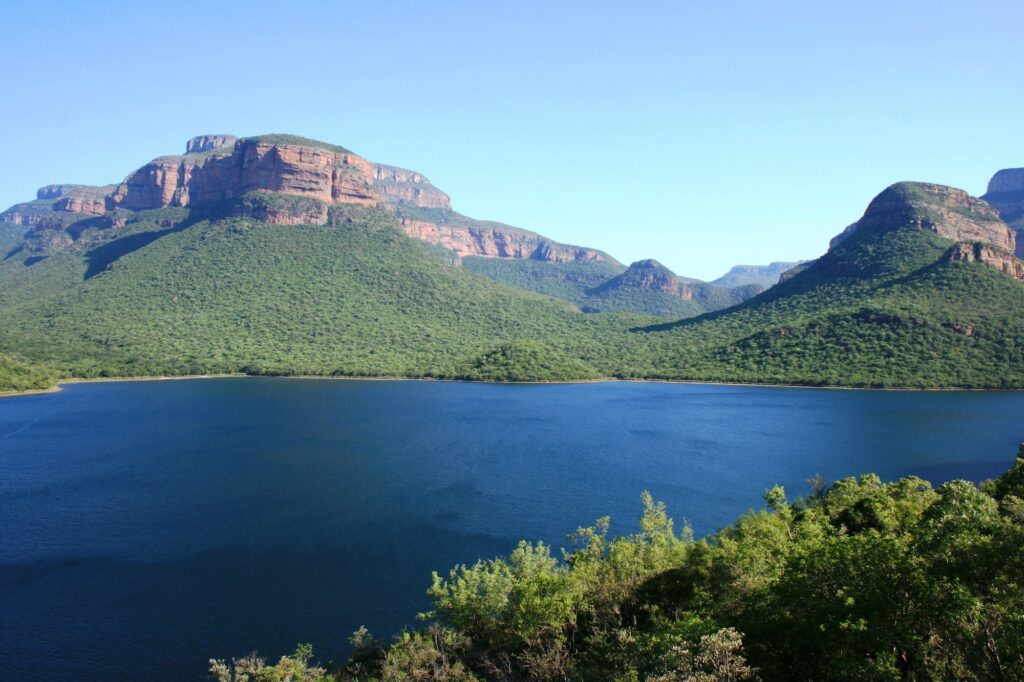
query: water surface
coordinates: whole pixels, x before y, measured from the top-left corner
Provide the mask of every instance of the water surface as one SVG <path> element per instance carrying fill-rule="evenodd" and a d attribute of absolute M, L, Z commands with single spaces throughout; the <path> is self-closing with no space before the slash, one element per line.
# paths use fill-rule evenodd
<path fill-rule="evenodd" d="M 642 490 L 649 490 L 701 536 L 754 506 L 773 482 L 800 496 L 815 472 L 830 480 L 870 471 L 889 479 L 913 473 L 937 482 L 955 478 L 978 480 L 996 476 L 1011 464 L 1024 433 L 1024 392 L 879 392 L 643 383 L 509 386 L 428 382 L 366 382 L 266 379 L 205 380 L 69 385 L 60 393 L 0 400 L 0 670 L 12 679 L 203 679 L 207 658 L 239 656 L 255 649 L 275 657 L 308 640 L 322 658 L 346 655 L 346 637 L 362 623 L 386 638 L 423 611 L 431 571 L 508 552 L 521 537 L 560 545 L 566 533 L 601 516 L 612 515 L 614 533 L 635 531 Z"/>

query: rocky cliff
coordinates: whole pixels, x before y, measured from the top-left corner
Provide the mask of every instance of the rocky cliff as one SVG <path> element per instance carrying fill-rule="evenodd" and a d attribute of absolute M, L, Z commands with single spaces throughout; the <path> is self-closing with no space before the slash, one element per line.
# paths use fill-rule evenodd
<path fill-rule="evenodd" d="M 69 184 L 55 184 L 42 187 L 37 192 L 37 199 L 14 206 L 0 214 L 0 221 L 25 226 L 36 226 L 40 224 L 67 224 L 83 217 L 104 215 L 106 198 L 115 189 L 113 185 L 103 187 Z"/>
<path fill-rule="evenodd" d="M 289 135 L 269 135 L 247 138 L 224 135 L 201 135 L 187 141 L 184 154 L 157 158 L 130 174 L 119 185 L 104 187 L 57 185 L 40 188 L 36 201 L 18 205 L 0 216 L 5 221 L 44 229 L 46 239 L 35 242 L 55 247 L 73 242 L 68 235 L 56 234 L 77 219 L 125 210 L 136 211 L 168 207 L 195 207 L 223 205 L 238 215 L 277 225 L 327 224 L 331 205 L 381 206 L 394 212 L 403 231 L 411 237 L 448 248 L 457 255 L 501 259 L 529 260 L 553 263 L 599 263 L 619 266 L 618 262 L 599 250 L 557 243 L 535 232 L 493 222 L 475 220 L 452 211 L 450 198 L 419 172 L 372 162 L 342 147 Z"/>
<path fill-rule="evenodd" d="M 450 199 L 447 194 L 438 189 L 425 177 L 417 172 L 381 164 L 374 164 L 373 169 L 373 185 L 383 196 L 387 200 L 393 202 L 399 202 L 428 208 L 451 209 Z"/>
<path fill-rule="evenodd" d="M 229 147 L 225 136 L 217 136 L 223 144 L 216 145 L 205 138 L 194 138 L 187 147 L 202 151 L 188 151 L 183 156 L 159 157 L 126 178 L 107 199 L 107 208 L 147 209 L 168 206 L 195 206 L 239 198 L 250 192 L 270 192 L 314 199 L 326 203 L 344 203 L 376 205 L 382 200 L 373 187 L 374 168 L 368 161 L 346 150 L 290 140 L 282 142 L 273 139 L 249 138 L 237 140 Z"/>
<path fill-rule="evenodd" d="M 776 284 L 785 272 L 800 264 L 800 262 L 773 262 L 767 265 L 738 265 L 733 267 L 724 275 L 710 282 L 712 284 L 723 287 L 732 287 L 750 285 L 757 285 L 763 288 L 767 288 Z"/>
<path fill-rule="evenodd" d="M 441 245 L 453 251 L 460 256 L 480 256 L 490 258 L 529 259 L 560 263 L 577 262 L 615 262 L 605 254 L 595 249 L 559 244 L 535 233 L 502 225 L 482 223 L 478 226 L 454 225 L 443 221 L 435 222 L 401 218 L 402 230 L 408 235 L 420 240 Z"/>
<path fill-rule="evenodd" d="M 40 189 L 36 201 L 18 205 L 0 215 L 0 220 L 33 226 L 61 214 L 59 222 L 67 223 L 64 213 L 94 216 L 121 209 L 134 211 L 167 207 L 199 207 L 230 202 L 237 214 L 273 224 L 326 224 L 330 205 L 384 206 L 396 212 L 403 229 L 409 236 L 449 248 L 460 256 L 539 260 L 558 263 L 588 261 L 615 262 L 598 250 L 560 244 L 536 233 L 497 223 L 471 220 L 452 211 L 449 197 L 418 172 L 370 161 L 342 147 L 290 135 L 268 135 L 246 138 L 222 135 L 201 135 L 188 140 L 184 154 L 156 158 L 114 186 L 51 185 Z"/>
<path fill-rule="evenodd" d="M 1024 168 L 999 170 L 988 183 L 987 193 L 981 198 L 998 210 L 1003 220 L 1016 230 L 1017 239 L 1016 254 L 1018 258 L 1024 258 Z"/>
<path fill-rule="evenodd" d="M 694 296 L 692 285 L 695 280 L 679 277 L 668 268 L 653 258 L 632 263 L 625 272 L 613 278 L 598 288 L 600 290 L 623 288 L 653 291 L 661 292 L 685 300 L 692 300 Z"/>
<path fill-rule="evenodd" d="M 1024 264 L 1012 253 L 979 243 L 966 243 L 960 242 L 953 247 L 946 253 L 949 261 L 979 262 L 1007 274 L 1016 279 L 1024 281 Z"/>
<path fill-rule="evenodd" d="M 238 198 L 252 192 L 269 192 L 313 199 L 329 204 L 352 204 L 375 206 L 382 203 L 401 204 L 430 208 L 450 208 L 449 198 L 420 173 L 391 166 L 371 163 L 362 157 L 340 147 L 286 135 L 272 135 L 240 139 L 226 135 L 208 135 L 194 138 L 187 143 L 184 156 L 159 157 L 126 178 L 109 197 L 107 208 L 145 209 L 166 206 L 194 206 Z M 293 222 L 285 215 L 279 222 Z"/>
<path fill-rule="evenodd" d="M 202 135 L 190 139 L 186 144 L 186 153 L 198 153 L 210 151 L 224 147 L 231 147 L 237 142 L 238 138 L 232 135 Z"/>
<path fill-rule="evenodd" d="M 1015 168 L 1013 169 L 1004 169 L 996 172 L 989 182 L 987 189 L 987 194 L 1000 194 L 1024 191 L 1024 168 Z"/>
<path fill-rule="evenodd" d="M 37 199 L 55 199 L 53 206 L 54 210 L 93 215 L 103 215 L 106 210 L 106 198 L 113 189 L 113 186 L 97 187 L 78 185 L 52 185 L 40 189 L 37 193 Z"/>
<path fill-rule="evenodd" d="M 892 185 L 872 200 L 862 218 L 834 238 L 830 244 L 830 251 L 858 233 L 908 229 L 927 230 L 956 243 L 946 255 L 949 260 L 980 262 L 1020 279 L 1021 267 L 1014 255 L 1017 247 L 1015 231 L 1001 220 L 999 212 L 985 201 L 974 197 L 962 190 L 938 184 L 905 182 Z"/>

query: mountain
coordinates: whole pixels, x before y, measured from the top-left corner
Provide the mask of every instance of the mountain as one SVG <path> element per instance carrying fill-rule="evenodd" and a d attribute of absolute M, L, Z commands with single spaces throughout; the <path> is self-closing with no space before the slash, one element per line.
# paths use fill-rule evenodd
<path fill-rule="evenodd" d="M 862 218 L 835 240 L 828 253 L 754 299 L 730 309 L 679 322 L 646 327 L 663 365 L 671 365 L 678 375 L 706 379 L 844 385 L 899 386 L 1024 387 L 1024 265 L 1014 257 L 1015 234 L 988 204 L 955 188 L 923 183 L 899 183 L 885 190 L 870 203 Z"/>
<path fill-rule="evenodd" d="M 755 297 L 756 285 L 731 290 L 676 275 L 655 260 L 638 261 L 627 268 L 597 249 L 562 244 L 528 231 L 472 220 L 452 211 L 448 197 L 418 173 L 370 162 L 337 145 L 280 135 L 238 139 L 221 134 L 190 140 L 184 155 L 157 158 L 117 184 L 105 187 L 51 185 L 0 216 L 0 390 L 49 386 L 55 378 L 223 373 L 436 377 L 506 380 L 631 377 L 864 386 L 1024 387 L 1024 288 L 1021 262 L 1013 256 L 1017 236 L 988 204 L 951 187 L 901 182 L 881 193 L 820 259 L 788 270 L 783 281 Z"/>
<path fill-rule="evenodd" d="M 635 262 L 627 268 L 614 261 L 558 263 L 466 257 L 462 260 L 463 267 L 510 286 L 564 299 L 578 305 L 582 311 L 590 313 L 624 311 L 676 318 L 687 317 L 721 309 L 747 300 L 760 292 L 762 287 L 755 285 L 723 287 L 676 275 L 653 259 Z"/>
<path fill-rule="evenodd" d="M 697 280 L 678 276 L 656 260 L 648 259 L 632 263 L 624 272 L 587 291 L 583 309 L 592 311 L 639 310 L 650 314 L 673 317 L 688 317 L 705 312 L 722 309 L 749 299 L 761 291 L 761 286 L 751 285 L 734 288 L 723 288 Z"/>
<path fill-rule="evenodd" d="M 492 376 L 488 357 L 517 339 L 542 339 L 542 353 L 514 356 L 552 373 L 535 378 L 585 378 L 596 374 L 587 362 L 569 359 L 603 352 L 592 348 L 603 335 L 627 336 L 624 329 L 591 324 L 572 304 L 498 284 L 462 268 L 446 245 L 410 238 L 409 211 L 437 211 L 449 217 L 448 198 L 417 173 L 371 163 L 341 147 L 286 135 L 239 139 L 221 135 L 192 139 L 183 155 L 157 158 L 112 187 L 52 186 L 39 190 L 36 199 L 3 212 L 0 233 L 5 248 L 0 266 L 0 354 L 0 368 L 21 379 L 5 382 L 7 388 L 22 388 L 29 378 L 44 384 L 46 376 L 123 376 L 212 373 L 336 374 L 378 376 Z M 452 226 L 448 234 L 468 236 L 480 253 L 499 242 L 538 262 L 569 258 L 598 263 L 604 258 L 599 252 L 560 245 L 533 233 L 481 232 L 470 226 Z M 606 339 L 598 345 L 617 348 L 623 342 Z"/>
<path fill-rule="evenodd" d="M 688 305 L 666 305 L 664 298 L 641 291 L 610 304 L 589 300 L 585 292 L 624 272 L 625 266 L 598 249 L 559 243 L 535 232 L 495 222 L 476 220 L 453 211 L 449 197 L 418 172 L 368 161 L 343 147 L 290 135 L 266 135 L 240 139 L 231 135 L 202 135 L 187 141 L 184 155 L 158 157 L 117 184 L 101 187 L 77 185 L 52 185 L 39 189 L 36 200 L 16 205 L 0 216 L 6 222 L 32 227 L 37 238 L 64 240 L 68 225 L 84 216 L 96 216 L 169 207 L 200 209 L 232 200 L 234 215 L 276 225 L 328 224 L 330 207 L 338 204 L 388 208 L 397 218 L 401 231 L 413 238 L 444 248 L 454 262 L 509 286 L 563 298 L 591 311 L 618 310 L 679 316 L 715 310 L 753 294 L 746 289 L 728 294 L 714 292 Z"/>
<path fill-rule="evenodd" d="M 802 260 L 798 262 L 773 262 L 767 265 L 738 265 L 733 267 L 724 275 L 710 282 L 711 284 L 722 287 L 736 287 L 750 285 L 757 285 L 763 289 L 767 289 L 777 283 L 783 273 L 800 264 Z"/>
<path fill-rule="evenodd" d="M 3 221 L 26 226 L 49 225 L 85 215 L 99 216 L 123 210 L 137 211 L 168 207 L 201 208 L 235 200 L 237 214 L 272 224 L 327 224 L 331 205 L 387 206 L 397 214 L 402 231 L 420 240 L 445 246 L 457 254 L 501 258 L 527 258 L 555 262 L 612 260 L 597 250 L 557 243 L 538 234 L 497 223 L 472 220 L 452 211 L 449 198 L 420 173 L 369 161 L 340 146 L 291 135 L 265 135 L 239 139 L 230 135 L 203 135 L 186 142 L 186 154 L 158 157 L 128 176 L 123 182 L 111 186 L 53 185 L 39 189 L 36 200 L 14 206 L 2 215 Z"/>
<path fill-rule="evenodd" d="M 1019 258 L 1024 257 L 1024 168 L 999 170 L 988 183 L 987 193 L 981 198 L 998 210 L 1003 220 L 1016 230 L 1017 238 L 1017 249 L 1016 254 Z"/>

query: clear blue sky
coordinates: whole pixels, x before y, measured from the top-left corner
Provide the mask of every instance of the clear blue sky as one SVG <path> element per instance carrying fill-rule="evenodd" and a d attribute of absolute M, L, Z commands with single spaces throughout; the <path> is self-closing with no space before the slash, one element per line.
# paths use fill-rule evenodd
<path fill-rule="evenodd" d="M 0 205 L 30 199 L 38 186 L 54 182 L 111 183 L 156 155 L 182 152 L 185 140 L 195 134 L 289 132 L 342 144 L 371 159 L 417 169 L 450 194 L 457 211 L 531 228 L 558 240 L 603 248 L 625 262 L 653 256 L 681 274 L 712 279 L 733 264 L 811 258 L 824 251 L 829 237 L 857 218 L 873 195 L 895 180 L 930 180 L 982 193 L 989 176 L 1001 167 L 1024 166 L 1024 59 L 1021 52 L 1022 2 L 796 2 L 251 2 L 237 3 L 4 2 L 2 8 Z"/>

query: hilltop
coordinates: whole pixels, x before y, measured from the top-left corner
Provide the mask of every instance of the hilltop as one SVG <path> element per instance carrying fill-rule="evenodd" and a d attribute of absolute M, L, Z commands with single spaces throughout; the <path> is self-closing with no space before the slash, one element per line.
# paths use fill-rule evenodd
<path fill-rule="evenodd" d="M 660 354 L 677 358 L 677 372 L 698 378 L 840 385 L 899 386 L 1024 387 L 1024 267 L 1014 256 L 1015 234 L 992 207 L 958 189 L 933 184 L 908 182 L 892 185 L 871 201 L 862 218 L 841 233 L 824 256 L 790 271 L 783 281 L 759 296 L 734 308 L 671 324 L 648 327 Z"/>

